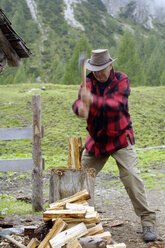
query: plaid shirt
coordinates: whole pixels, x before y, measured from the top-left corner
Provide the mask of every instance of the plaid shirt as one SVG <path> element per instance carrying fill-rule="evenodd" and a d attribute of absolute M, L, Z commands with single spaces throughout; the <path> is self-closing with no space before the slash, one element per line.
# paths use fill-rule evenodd
<path fill-rule="evenodd" d="M 94 78 L 93 73 L 88 74 L 86 81 L 86 87 L 90 89 L 93 97 L 93 102 L 90 106 L 90 110 L 87 122 L 87 128 L 89 135 L 85 142 L 85 146 L 88 152 L 97 156 L 111 154 L 120 149 L 128 146 L 127 135 L 129 136 L 131 144 L 134 144 L 134 137 L 132 125 L 128 108 L 128 98 L 130 94 L 129 80 L 127 75 L 121 72 L 117 72 L 112 69 L 110 75 L 109 81 L 111 82 L 107 85 L 104 91 L 103 96 L 101 96 L 99 85 L 96 79 Z M 74 103 L 72 107 L 75 114 L 78 115 L 78 107 L 81 101 L 80 94 L 82 86 L 82 82 L 79 91 L 78 99 Z"/>

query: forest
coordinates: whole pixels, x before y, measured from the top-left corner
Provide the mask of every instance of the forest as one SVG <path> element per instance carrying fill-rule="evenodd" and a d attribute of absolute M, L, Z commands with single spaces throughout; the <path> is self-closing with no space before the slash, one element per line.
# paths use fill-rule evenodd
<path fill-rule="evenodd" d="M 7 68 L 0 77 L 0 84 L 39 83 L 47 83 L 71 85 L 72 84 L 80 84 L 81 78 L 81 73 L 78 66 L 78 59 L 80 51 L 87 51 L 89 57 L 92 49 L 103 48 L 109 49 L 111 56 L 119 58 L 114 64 L 115 70 L 121 70 L 129 76 L 132 86 L 160 86 L 165 85 L 165 72 L 164 68 L 165 58 L 165 24 L 161 23 L 156 20 L 152 20 L 154 28 L 150 29 L 130 18 L 130 14 L 131 8 L 122 13 L 118 19 L 114 18 L 108 14 L 103 4 L 100 0 L 94 1 L 83 1 L 77 4 L 74 10 L 75 18 L 83 25 L 84 29 L 76 28 L 68 24 L 64 17 L 64 2 L 59 0 L 55 1 L 51 0 L 47 1 L 41 0 L 36 1 L 38 11 L 38 15 L 40 19 L 43 33 L 41 31 L 37 22 L 32 17 L 29 9 L 25 0 L 0 0 L 0 6 L 3 10 L 11 22 L 14 29 L 21 37 L 32 52 L 31 58 L 23 60 L 21 64 L 18 68 Z"/>

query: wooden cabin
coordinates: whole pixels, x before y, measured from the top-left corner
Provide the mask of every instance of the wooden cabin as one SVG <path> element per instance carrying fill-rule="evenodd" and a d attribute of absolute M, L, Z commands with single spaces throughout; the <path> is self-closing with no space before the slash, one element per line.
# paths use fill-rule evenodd
<path fill-rule="evenodd" d="M 0 11 L 0 73 L 4 70 L 8 63 L 9 66 L 19 66 L 21 58 L 27 58 L 31 55 L 31 51 L 28 49 L 25 43 L 13 29 L 11 26 L 11 23 L 5 14 L 1 8 Z"/>

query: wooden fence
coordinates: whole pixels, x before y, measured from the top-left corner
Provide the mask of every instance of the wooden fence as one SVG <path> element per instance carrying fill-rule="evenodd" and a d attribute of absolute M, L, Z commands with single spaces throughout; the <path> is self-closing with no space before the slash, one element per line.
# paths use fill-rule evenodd
<path fill-rule="evenodd" d="M 32 159 L 14 159 L 0 160 L 0 171 L 4 172 L 9 171 L 23 171 L 32 170 L 32 207 L 35 211 L 39 211 L 43 209 L 43 174 L 44 160 L 42 159 L 41 140 L 43 136 L 43 129 L 41 125 L 41 100 L 40 95 L 32 95 L 32 127 L 9 128 L 0 128 L 0 140 L 9 140 L 28 139 L 32 139 Z"/>

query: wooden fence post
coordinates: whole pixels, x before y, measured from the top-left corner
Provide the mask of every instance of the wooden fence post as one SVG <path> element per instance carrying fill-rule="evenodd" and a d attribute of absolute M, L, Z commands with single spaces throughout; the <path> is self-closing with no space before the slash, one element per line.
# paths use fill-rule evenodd
<path fill-rule="evenodd" d="M 34 167 L 33 166 L 32 177 L 32 207 L 35 211 L 39 211 L 43 210 L 43 180 L 42 176 L 43 172 L 42 165 L 42 160 L 41 141 L 42 136 L 41 123 L 41 102 L 40 95 L 32 95 L 32 119 L 33 131 L 32 150 L 32 155 Z"/>

